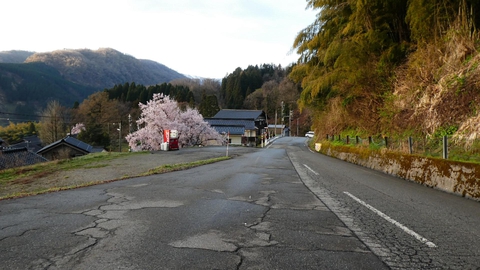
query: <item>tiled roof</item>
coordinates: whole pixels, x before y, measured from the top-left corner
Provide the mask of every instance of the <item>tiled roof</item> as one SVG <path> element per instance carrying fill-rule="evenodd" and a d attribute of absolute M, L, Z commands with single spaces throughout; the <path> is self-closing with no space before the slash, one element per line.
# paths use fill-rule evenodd
<path fill-rule="evenodd" d="M 209 118 L 205 119 L 210 125 L 214 129 L 221 134 L 224 133 L 230 133 L 230 135 L 244 135 L 246 130 L 257 130 L 258 128 L 256 125 L 256 120 L 263 123 L 265 115 L 263 111 L 259 110 L 230 110 L 226 109 L 218 112 L 213 118 Z"/>
<path fill-rule="evenodd" d="M 83 150 L 88 152 L 92 152 L 93 147 L 90 145 L 75 138 L 70 136 L 66 136 L 68 137 L 64 138 L 65 142 L 66 142 L 71 145 L 75 146 Z"/>
<path fill-rule="evenodd" d="M 212 126 L 217 132 L 221 134 L 225 134 L 229 133 L 231 135 L 242 135 L 246 132 L 245 131 L 244 127 L 240 126 Z"/>
<path fill-rule="evenodd" d="M 239 119 L 250 120 L 254 120 L 262 116 L 263 112 L 264 111 L 258 110 L 237 110 L 223 109 L 218 112 L 213 118 L 222 119 Z"/>
<path fill-rule="evenodd" d="M 73 137 L 69 136 L 68 136 L 64 138 L 48 145 L 36 152 L 40 154 L 41 154 L 58 145 L 62 143 L 63 142 L 85 152 L 90 153 L 92 152 L 93 148 L 92 146 Z"/>
<path fill-rule="evenodd" d="M 42 162 L 46 162 L 47 160 L 39 155 L 28 151 L 26 148 L 17 148 L 13 149 L 6 149 L 0 150 L 0 170 L 17 167 L 31 165 Z"/>
<path fill-rule="evenodd" d="M 222 119 L 208 118 L 210 119 L 205 119 L 212 127 L 221 126 L 240 126 L 244 127 L 245 130 L 252 130 L 256 129 L 255 122 L 252 120 L 238 120 L 226 119 Z"/>
<path fill-rule="evenodd" d="M 30 151 L 34 153 L 35 153 L 42 148 L 42 142 L 38 136 L 34 135 L 30 136 L 28 136 L 24 137 L 22 142 L 15 144 L 14 144 L 9 147 L 14 148 L 26 148 Z"/>

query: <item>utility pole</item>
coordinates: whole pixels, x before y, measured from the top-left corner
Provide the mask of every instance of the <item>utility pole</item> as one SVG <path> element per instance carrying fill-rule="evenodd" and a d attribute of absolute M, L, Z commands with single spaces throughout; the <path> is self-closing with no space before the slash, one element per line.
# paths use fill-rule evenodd
<path fill-rule="evenodd" d="M 274 132 L 274 136 L 277 136 L 277 109 L 275 109 L 275 125 Z"/>
<path fill-rule="evenodd" d="M 121 152 L 121 135 L 122 131 L 121 122 L 119 122 L 119 128 L 117 129 L 119 132 L 119 142 L 118 140 L 119 148 L 119 152 Z"/>
<path fill-rule="evenodd" d="M 285 102 L 281 101 L 281 125 L 284 126 L 284 103 Z M 286 135 L 284 134 L 284 130 L 282 130 L 282 136 Z"/>
<path fill-rule="evenodd" d="M 291 120 L 293 115 L 293 111 L 291 109 L 289 112 L 289 129 L 291 134 L 293 132 L 291 126 Z M 289 135 L 292 136 L 292 134 Z"/>
<path fill-rule="evenodd" d="M 299 119 L 297 116 L 296 123 L 296 136 L 299 136 L 299 126 L 298 125 Z"/>
<path fill-rule="evenodd" d="M 284 122 L 284 103 L 282 100 L 281 105 L 281 117 L 282 121 L 281 121 L 283 126 Z"/>

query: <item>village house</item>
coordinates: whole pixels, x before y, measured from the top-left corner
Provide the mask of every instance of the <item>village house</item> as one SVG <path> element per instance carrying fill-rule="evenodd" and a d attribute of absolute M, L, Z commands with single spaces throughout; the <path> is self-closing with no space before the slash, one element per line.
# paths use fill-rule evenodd
<path fill-rule="evenodd" d="M 42 142 L 40 138 L 36 135 L 33 135 L 29 136 L 25 136 L 22 140 L 22 141 L 15 144 L 10 145 L 9 148 L 25 148 L 29 151 L 35 153 L 42 148 Z"/>
<path fill-rule="evenodd" d="M 229 135 L 229 143 L 233 145 L 255 146 L 261 143 L 261 136 L 266 133 L 267 121 L 265 112 L 258 110 L 241 110 L 225 109 L 219 111 L 214 117 L 204 119 L 218 132 L 226 136 Z"/>
<path fill-rule="evenodd" d="M 273 124 L 269 124 L 268 127 L 268 131 L 271 137 L 281 136 L 285 136 L 286 126 L 282 124 L 276 124 L 278 125 Z"/>
<path fill-rule="evenodd" d="M 18 167 L 31 165 L 42 162 L 46 162 L 46 159 L 36 154 L 29 151 L 25 148 L 9 148 L 7 149 L 5 148 L 0 150 L 0 170 Z"/>
<path fill-rule="evenodd" d="M 37 153 L 42 156 L 49 160 L 54 160 L 58 159 L 71 158 L 84 155 L 95 152 L 99 152 L 103 151 L 103 148 L 96 148 L 71 136 L 68 136 L 64 138 L 46 146 L 39 150 Z"/>

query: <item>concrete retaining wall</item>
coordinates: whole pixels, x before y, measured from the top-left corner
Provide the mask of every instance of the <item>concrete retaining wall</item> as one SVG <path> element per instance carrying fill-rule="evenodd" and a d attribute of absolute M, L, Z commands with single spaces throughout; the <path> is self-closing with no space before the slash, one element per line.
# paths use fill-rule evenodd
<path fill-rule="evenodd" d="M 402 154 L 390 152 L 385 149 L 377 151 L 346 146 L 333 146 L 329 144 L 315 144 L 316 151 L 348 162 L 356 164 L 412 181 L 431 187 L 474 199 L 480 201 L 480 165 L 419 156 Z"/>

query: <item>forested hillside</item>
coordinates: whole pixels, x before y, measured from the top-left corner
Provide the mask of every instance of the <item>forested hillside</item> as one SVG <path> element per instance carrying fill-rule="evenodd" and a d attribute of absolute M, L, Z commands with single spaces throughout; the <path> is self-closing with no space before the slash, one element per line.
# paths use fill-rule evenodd
<path fill-rule="evenodd" d="M 65 79 L 84 85 L 92 86 L 100 89 L 112 87 L 116 84 L 134 81 L 141 84 L 150 85 L 166 82 L 179 78 L 185 78 L 185 76 L 163 65 L 153 61 L 137 59 L 131 56 L 109 48 L 103 48 L 95 51 L 87 49 L 71 50 L 59 50 L 47 53 L 36 53 L 26 59 L 25 63 L 34 62 L 42 62 L 57 69 Z"/>
<path fill-rule="evenodd" d="M 81 102 L 91 94 L 116 85 L 132 82 L 145 85 L 155 85 L 186 77 L 181 74 L 153 61 L 147 60 L 140 60 L 111 49 L 101 49 L 96 51 L 86 50 L 65 50 L 48 53 L 35 53 L 20 51 L 0 52 L 0 61 L 11 62 L 11 63 L 0 63 L 0 112 L 10 114 L 0 119 L 0 125 L 6 125 L 10 121 L 37 120 L 33 116 L 45 108 L 47 103 L 52 100 L 58 100 L 63 106 L 70 107 L 76 102 Z M 12 63 L 21 61 L 27 63 Z"/>
<path fill-rule="evenodd" d="M 157 85 L 146 86 L 132 82 L 133 83 L 128 83 L 116 85 L 112 88 L 103 90 L 109 94 L 109 99 L 114 99 L 120 101 L 124 103 L 131 103 L 132 107 L 138 108 L 138 104 L 141 103 L 145 104 L 153 98 L 153 94 L 159 93 L 170 96 L 170 98 L 180 103 L 185 103 L 190 104 L 193 108 L 195 105 L 195 100 L 193 94 L 188 87 L 184 86 L 176 86 L 169 83 L 165 83 Z"/>
<path fill-rule="evenodd" d="M 4 51 L 0 52 L 0 63 L 23 63 L 27 58 L 33 54 L 35 53 L 33 52 L 17 50 L 12 50 L 14 51 Z"/>
<path fill-rule="evenodd" d="M 480 130 L 480 38 L 478 30 L 480 26 L 480 2 L 476 0 L 440 0 L 436 1 L 410 0 L 387 1 L 379 0 L 368 1 L 354 0 L 331 1 L 311 0 L 307 5 L 318 12 L 317 19 L 299 33 L 294 42 L 294 47 L 300 55 L 299 64 L 294 67 L 289 77 L 302 84 L 303 90 L 299 102 L 300 108 L 309 108 L 315 111 L 314 127 L 322 139 L 325 134 L 337 134 L 346 130 L 352 130 L 358 133 L 397 136 L 404 134 L 432 135 L 440 130 L 446 130 L 459 136 L 476 137 Z"/>
<path fill-rule="evenodd" d="M 72 106 L 75 101 L 81 101 L 96 90 L 95 88 L 74 83 L 63 78 L 57 70 L 43 63 L 37 62 L 36 63 L 20 64 L 14 64 L 0 63 L 0 112 L 14 113 L 16 117 L 8 117 L 8 119 L 0 119 L 1 124 L 8 124 L 9 119 L 16 122 L 24 120 L 37 120 L 30 117 L 25 118 L 24 115 L 35 115 L 51 100 L 57 100 L 66 106 Z"/>
<path fill-rule="evenodd" d="M 263 65 L 250 66 L 245 69 L 238 68 L 223 79 L 221 84 L 220 101 L 224 108 L 235 109 L 244 109 L 261 110 L 265 111 L 269 120 L 269 124 L 284 124 L 288 126 L 292 129 L 294 135 L 302 135 L 309 130 L 311 125 L 310 112 L 307 108 L 300 112 L 297 102 L 300 96 L 302 89 L 299 83 L 296 83 L 289 78 L 289 75 L 292 70 L 292 65 L 285 68 L 280 66 L 269 64 L 261 64 Z"/>

